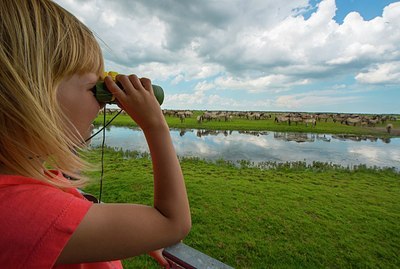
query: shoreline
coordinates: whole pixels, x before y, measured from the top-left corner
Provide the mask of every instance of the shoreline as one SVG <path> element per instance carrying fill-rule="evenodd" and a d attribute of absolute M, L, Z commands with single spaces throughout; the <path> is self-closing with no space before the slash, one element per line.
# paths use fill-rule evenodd
<path fill-rule="evenodd" d="M 166 118 L 168 125 L 171 129 L 187 130 L 188 129 L 210 130 L 233 131 L 266 132 L 285 132 L 306 133 L 359 136 L 359 135 L 372 136 L 378 138 L 393 138 L 400 137 L 400 123 L 394 123 L 394 127 L 391 131 L 391 133 L 387 133 L 384 126 L 370 127 L 350 126 L 342 125 L 338 123 L 335 124 L 331 122 L 318 124 L 315 128 L 298 125 L 291 126 L 287 125 L 271 123 L 271 120 L 260 120 L 255 123 L 251 122 L 247 124 L 243 124 L 244 120 L 233 120 L 229 122 L 204 122 L 200 124 L 193 118 L 187 118 L 184 122 L 180 122 L 179 119 L 168 116 Z M 128 115 L 118 115 L 108 126 L 131 127 L 139 127 Z M 99 115 L 95 120 L 93 124 L 97 127 L 103 126 L 103 116 Z M 114 115 L 106 115 L 106 122 L 110 121 Z"/>

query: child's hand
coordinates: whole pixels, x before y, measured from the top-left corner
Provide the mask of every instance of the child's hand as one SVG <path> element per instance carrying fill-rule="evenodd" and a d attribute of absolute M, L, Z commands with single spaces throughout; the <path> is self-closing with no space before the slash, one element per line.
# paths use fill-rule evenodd
<path fill-rule="evenodd" d="M 159 104 L 154 95 L 150 79 L 144 78 L 139 78 L 135 75 L 131 75 L 127 76 L 123 75 L 117 75 L 116 80 L 121 84 L 123 89 L 119 88 L 117 84 L 113 81 L 111 77 L 107 76 L 104 81 L 105 81 L 107 87 L 117 100 L 119 105 L 127 114 L 131 116 L 134 121 L 141 127 L 144 132 L 149 130 L 167 126 Z"/>

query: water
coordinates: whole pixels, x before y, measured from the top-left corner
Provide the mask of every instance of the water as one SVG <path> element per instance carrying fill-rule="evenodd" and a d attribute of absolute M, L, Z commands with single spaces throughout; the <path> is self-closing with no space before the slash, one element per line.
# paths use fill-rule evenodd
<path fill-rule="evenodd" d="M 315 161 L 326 162 L 351 167 L 355 165 L 364 164 L 368 166 L 387 167 L 394 167 L 400 171 L 400 138 L 382 139 L 366 136 L 341 136 L 326 134 L 313 134 L 266 132 L 211 131 L 200 130 L 171 130 L 171 136 L 178 155 L 188 157 L 198 157 L 202 159 L 213 160 L 222 159 L 235 162 L 241 160 L 245 160 L 256 163 L 268 161 L 282 162 L 293 161 L 304 161 L 308 163 Z M 142 152 L 149 152 L 142 130 L 123 127 L 112 127 L 106 130 L 106 146 Z M 100 134 L 92 140 L 92 145 L 97 146 L 101 145 L 102 138 Z"/>

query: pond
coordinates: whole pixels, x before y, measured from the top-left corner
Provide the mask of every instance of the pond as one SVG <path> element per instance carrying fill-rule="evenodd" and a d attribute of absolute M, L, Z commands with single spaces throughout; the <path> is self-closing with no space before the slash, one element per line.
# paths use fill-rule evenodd
<path fill-rule="evenodd" d="M 229 131 L 192 130 L 182 130 L 170 129 L 171 136 L 178 155 L 184 157 L 196 157 L 208 160 L 215 160 L 222 159 L 234 162 L 242 160 L 258 163 L 272 161 L 279 163 L 289 161 L 303 161 L 310 163 L 317 161 L 341 165 L 347 167 L 362 164 L 372 167 L 393 167 L 400 171 L 400 138 L 383 139 L 370 136 L 362 136 L 301 133 Z M 112 126 L 106 130 L 106 145 L 114 148 L 144 152 L 149 152 L 142 130 L 138 129 Z M 101 133 L 92 139 L 92 146 L 100 146 L 102 141 Z"/>

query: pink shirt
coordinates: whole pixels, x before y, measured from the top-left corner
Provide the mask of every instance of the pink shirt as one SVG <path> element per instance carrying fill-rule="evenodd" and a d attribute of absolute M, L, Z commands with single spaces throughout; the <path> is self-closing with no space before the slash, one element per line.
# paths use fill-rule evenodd
<path fill-rule="evenodd" d="M 54 265 L 59 255 L 73 233 L 93 203 L 88 201 L 74 188 L 63 191 L 44 182 L 34 179 L 21 176 L 7 175 L 0 175 L 0 268 L 9 269 L 27 268 L 36 269 L 53 268 L 60 269 L 64 268 L 99 269 L 122 269 L 121 261 L 67 265 Z M 58 177 L 62 177 L 61 173 L 54 172 Z"/>

